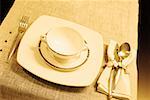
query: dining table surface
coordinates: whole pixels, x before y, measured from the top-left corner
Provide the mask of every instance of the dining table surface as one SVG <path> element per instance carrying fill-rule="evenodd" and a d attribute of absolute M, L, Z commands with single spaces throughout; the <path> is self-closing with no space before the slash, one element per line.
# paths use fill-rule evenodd
<path fill-rule="evenodd" d="M 120 44 L 128 41 L 133 49 L 137 50 L 138 44 L 138 9 L 139 7 L 138 0 L 15 0 L 15 1 L 7 15 L 3 21 L 0 26 L 0 98 L 8 100 L 108 100 L 106 95 L 96 91 L 97 83 L 96 85 L 96 80 L 90 86 L 84 87 L 75 87 L 65 86 L 53 83 L 42 79 L 32 74 L 18 64 L 16 59 L 17 53 L 16 51 L 10 62 L 11 63 L 7 63 L 7 57 L 11 47 L 16 39 L 18 28 L 18 24 L 22 16 L 29 16 L 29 25 L 31 25 L 39 16 L 44 15 L 52 16 L 64 19 L 84 26 L 97 32 L 103 36 L 104 44 L 108 44 L 110 40 L 115 40 Z M 128 66 L 129 76 L 130 74 L 131 88 L 131 100 L 137 100 L 138 80 L 137 59 L 136 61 L 136 57 L 133 62 Z M 112 100 L 118 100 L 113 98 Z"/>

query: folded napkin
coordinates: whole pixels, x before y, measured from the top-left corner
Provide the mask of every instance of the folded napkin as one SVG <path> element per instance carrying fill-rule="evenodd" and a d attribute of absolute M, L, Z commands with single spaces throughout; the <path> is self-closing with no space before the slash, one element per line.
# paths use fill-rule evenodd
<path fill-rule="evenodd" d="M 129 77 L 130 77 L 128 72 L 127 71 L 127 67 L 131 62 L 135 56 L 136 55 L 136 51 L 134 49 L 130 51 L 130 53 L 128 57 L 124 59 L 120 62 L 117 62 L 115 58 L 115 54 L 114 53 L 118 46 L 117 42 L 112 40 L 111 40 L 107 50 L 108 61 L 105 68 L 101 74 L 97 82 L 98 86 L 97 87 L 97 91 L 98 91 L 107 95 L 111 95 L 113 97 L 121 99 L 130 99 L 131 97 L 130 79 Z M 109 82 L 112 81 L 112 83 Z M 110 87 L 112 88 L 109 88 Z"/>

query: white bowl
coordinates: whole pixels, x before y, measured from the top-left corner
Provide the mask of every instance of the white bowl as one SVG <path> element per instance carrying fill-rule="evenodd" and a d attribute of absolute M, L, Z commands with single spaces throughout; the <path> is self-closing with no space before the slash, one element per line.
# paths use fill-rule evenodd
<path fill-rule="evenodd" d="M 60 62 L 67 62 L 74 61 L 78 59 L 79 59 L 80 56 L 83 51 L 87 51 L 88 49 L 88 48 L 85 41 L 79 33 L 75 30 L 71 28 L 67 27 L 57 27 L 52 29 L 47 33 L 41 36 L 41 40 L 43 41 L 40 41 L 46 44 L 48 49 L 47 50 L 49 51 L 48 55 L 50 55 L 52 53 L 55 58 Z M 45 52 L 47 52 L 46 50 Z"/>

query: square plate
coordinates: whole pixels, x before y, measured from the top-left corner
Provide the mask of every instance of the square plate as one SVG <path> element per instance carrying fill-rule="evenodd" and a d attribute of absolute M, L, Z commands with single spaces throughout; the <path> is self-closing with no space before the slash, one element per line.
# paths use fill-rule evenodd
<path fill-rule="evenodd" d="M 62 19 L 50 16 L 42 15 L 44 16 L 41 16 L 30 26 L 24 35 L 20 43 L 17 54 L 17 62 L 24 68 L 30 72 L 41 78 L 51 82 L 63 85 L 70 86 L 74 86 L 78 87 L 89 86 L 96 78 L 99 73 L 102 66 L 103 54 L 103 41 L 102 37 L 99 33 L 85 27 L 81 25 Z M 51 29 L 57 27 L 63 27 L 61 26 L 69 27 L 74 29 L 78 31 L 80 34 L 85 40 L 90 50 L 89 58 L 87 60 L 80 68 L 74 71 L 70 72 L 63 72 L 55 70 L 49 65 L 44 61 L 39 52 L 38 47 L 41 35 L 46 33 L 47 32 Z"/>

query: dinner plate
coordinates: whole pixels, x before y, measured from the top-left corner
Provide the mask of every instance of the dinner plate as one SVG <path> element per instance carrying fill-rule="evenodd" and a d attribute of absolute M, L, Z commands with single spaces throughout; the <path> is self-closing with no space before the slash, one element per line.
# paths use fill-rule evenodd
<path fill-rule="evenodd" d="M 33 23 L 28 29 L 24 35 L 20 43 L 17 54 L 17 62 L 24 68 L 35 75 L 41 78 L 51 82 L 63 85 L 70 86 L 81 87 L 88 86 L 93 83 L 99 73 L 102 66 L 103 54 L 103 40 L 101 35 L 100 34 L 100 33 L 94 31 L 88 28 L 78 24 L 63 19 L 45 15 L 41 16 L 35 21 Z M 40 54 L 38 46 L 39 44 L 41 34 L 42 35 L 49 31 L 51 29 L 56 27 L 67 27 L 72 28 L 75 30 L 77 30 L 87 43 L 88 49 L 89 47 L 90 52 L 89 56 L 86 62 L 83 64 L 76 70 L 69 72 L 64 72 L 53 69 L 51 65 L 47 64 Z"/>

